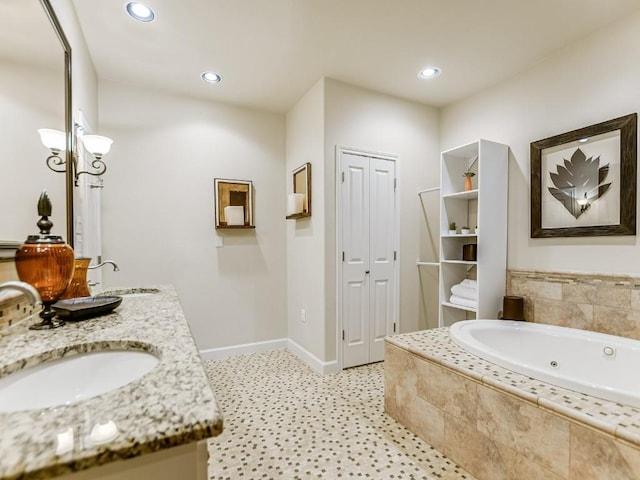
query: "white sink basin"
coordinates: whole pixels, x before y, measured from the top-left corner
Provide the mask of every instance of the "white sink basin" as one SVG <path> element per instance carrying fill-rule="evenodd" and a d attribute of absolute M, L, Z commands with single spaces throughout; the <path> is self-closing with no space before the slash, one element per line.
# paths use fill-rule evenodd
<path fill-rule="evenodd" d="M 128 351 L 102 351 L 83 354 L 53 360 L 21 370 L 0 379 L 0 412 L 8 412 L 37 409 L 66 405 L 93 397 L 121 387 L 143 376 L 154 368 L 160 362 L 157 357 L 148 352 L 127 350 Z"/>

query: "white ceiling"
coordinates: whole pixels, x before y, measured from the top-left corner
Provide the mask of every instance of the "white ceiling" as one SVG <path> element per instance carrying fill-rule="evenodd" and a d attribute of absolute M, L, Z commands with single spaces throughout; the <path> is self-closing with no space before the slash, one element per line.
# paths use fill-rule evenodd
<path fill-rule="evenodd" d="M 434 106 L 444 106 L 532 67 L 554 52 L 627 15 L 640 7 L 638 0 L 202 0 L 145 0 L 156 12 L 156 21 L 147 24 L 134 21 L 125 14 L 125 0 L 73 0 L 99 77 L 128 84 L 144 86 L 268 111 L 287 112 L 315 82 L 323 76 Z M 418 70 L 427 65 L 438 65 L 443 73 L 439 78 L 426 81 L 417 78 Z M 210 69 L 222 74 L 225 80 L 217 85 L 206 85 L 200 79 L 200 72 Z"/>

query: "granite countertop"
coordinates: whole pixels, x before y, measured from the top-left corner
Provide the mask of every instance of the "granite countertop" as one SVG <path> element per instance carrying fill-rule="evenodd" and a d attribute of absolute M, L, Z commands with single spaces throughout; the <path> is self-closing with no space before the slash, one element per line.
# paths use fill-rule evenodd
<path fill-rule="evenodd" d="M 149 453 L 218 435 L 222 432 L 222 414 L 216 402 L 177 295 L 173 287 L 161 286 L 151 295 L 124 297 L 121 305 L 110 314 L 82 321 L 69 322 L 60 329 L 45 331 L 30 331 L 23 324 L 12 328 L 10 333 L 0 336 L 0 378 L 22 367 L 40 363 L 48 359 L 96 350 L 131 349 L 146 350 L 160 357 L 157 366 L 143 377 L 120 388 L 67 406 L 0 414 L 0 480 L 47 478 Z M 118 434 L 110 443 L 94 445 L 89 436 L 93 427 L 110 421 L 115 424 Z M 71 430 L 73 441 L 68 445 L 59 444 L 58 435 L 66 432 L 67 439 Z M 112 290 L 104 294 L 133 293 L 142 289 L 129 289 L 116 292 Z M 38 317 L 20 323 L 36 323 Z"/>

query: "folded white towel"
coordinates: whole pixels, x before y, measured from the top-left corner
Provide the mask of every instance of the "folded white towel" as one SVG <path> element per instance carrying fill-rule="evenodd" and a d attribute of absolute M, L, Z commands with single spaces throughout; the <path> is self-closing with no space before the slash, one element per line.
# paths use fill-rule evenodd
<path fill-rule="evenodd" d="M 477 301 L 478 297 L 478 292 L 477 288 L 468 287 L 462 284 L 458 284 L 451 287 L 451 293 L 456 296 Z"/>
<path fill-rule="evenodd" d="M 477 282 L 476 280 L 468 279 L 464 279 L 460 284 L 464 286 L 465 286 L 478 289 L 477 288 Z"/>
<path fill-rule="evenodd" d="M 460 297 L 456 296 L 457 295 L 452 295 L 450 298 L 450 303 L 457 305 L 463 306 L 476 309 L 477 307 L 477 301 Z"/>

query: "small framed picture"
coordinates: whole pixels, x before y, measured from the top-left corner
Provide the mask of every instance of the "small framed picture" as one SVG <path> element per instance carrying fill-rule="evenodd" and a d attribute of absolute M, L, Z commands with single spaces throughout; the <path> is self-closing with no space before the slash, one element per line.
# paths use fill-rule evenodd
<path fill-rule="evenodd" d="M 531 238 L 621 235 L 636 235 L 637 113 L 628 115 L 531 143 Z"/>
<path fill-rule="evenodd" d="M 214 208 L 215 212 L 215 224 L 217 229 L 222 228 L 255 228 L 253 220 L 253 188 L 252 181 L 223 179 L 215 178 L 214 182 L 215 204 Z"/>

